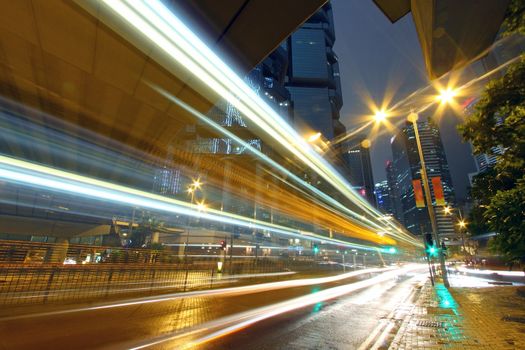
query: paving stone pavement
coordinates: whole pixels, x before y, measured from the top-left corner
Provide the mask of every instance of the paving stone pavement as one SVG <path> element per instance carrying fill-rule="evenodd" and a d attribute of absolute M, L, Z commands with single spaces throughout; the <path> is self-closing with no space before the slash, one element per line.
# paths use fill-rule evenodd
<path fill-rule="evenodd" d="M 438 282 L 434 288 L 428 283 L 423 285 L 418 297 L 408 310 L 406 305 L 403 319 L 394 338 L 390 344 L 389 349 L 395 350 L 410 349 L 525 349 L 525 298 L 518 296 L 515 287 L 469 288 L 453 288 L 449 290 Z"/>

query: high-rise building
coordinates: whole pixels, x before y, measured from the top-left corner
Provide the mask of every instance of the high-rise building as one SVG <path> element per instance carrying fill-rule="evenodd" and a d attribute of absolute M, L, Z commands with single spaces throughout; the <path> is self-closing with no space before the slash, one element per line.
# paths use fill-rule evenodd
<path fill-rule="evenodd" d="M 397 186 L 397 192 L 401 205 L 402 212 L 399 213 L 406 228 L 414 234 L 430 233 L 432 231 L 428 212 L 426 207 L 417 207 L 414 195 L 413 180 L 421 180 L 421 166 L 413 126 L 407 123 L 391 140 L 393 159 L 393 170 L 395 174 L 395 182 Z M 454 194 L 447 161 L 437 126 L 431 121 L 422 121 L 418 123 L 420 138 L 427 170 L 438 231 L 441 236 L 447 239 L 452 238 L 456 235 L 452 217 L 445 214 L 441 207 L 436 206 L 436 200 L 431 179 L 435 177 L 440 177 L 445 201 L 449 206 L 454 204 Z"/>
<path fill-rule="evenodd" d="M 339 120 L 339 111 L 343 105 L 337 55 L 332 50 L 335 40 L 335 33 L 331 3 L 327 3 L 309 19 L 281 45 L 288 52 L 289 62 L 286 87 L 290 93 L 293 106 L 293 117 L 295 125 L 301 133 L 306 134 L 319 132 L 328 140 L 347 131 Z"/>
<path fill-rule="evenodd" d="M 389 197 L 390 195 L 390 200 L 392 209 L 392 213 L 397 220 L 401 223 L 405 222 L 404 221 L 402 213 L 402 209 L 401 204 L 398 193 L 399 193 L 398 188 L 397 180 L 393 162 L 391 160 L 387 160 L 385 169 L 387 178 L 387 182 L 390 192 Z"/>
<path fill-rule="evenodd" d="M 394 210 L 391 195 L 391 191 L 387 181 L 385 180 L 375 184 L 375 193 L 377 204 L 377 208 L 383 212 L 394 215 Z"/>
<path fill-rule="evenodd" d="M 374 195 L 374 185 L 369 147 L 369 143 L 364 134 L 358 134 L 345 141 L 343 146 L 344 152 L 342 156 L 348 168 L 350 184 L 364 197 L 372 204 L 376 206 L 376 199 Z"/>
<path fill-rule="evenodd" d="M 168 166 L 164 166 L 164 167 L 156 169 L 154 174 L 153 191 L 156 193 L 161 194 L 167 196 L 175 196 L 182 192 L 181 170 L 177 169 L 169 168 Z"/>

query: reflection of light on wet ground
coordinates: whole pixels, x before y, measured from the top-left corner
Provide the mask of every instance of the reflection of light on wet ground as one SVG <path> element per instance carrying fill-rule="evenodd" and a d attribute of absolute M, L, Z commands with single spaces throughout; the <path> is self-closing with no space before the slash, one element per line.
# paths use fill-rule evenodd
<path fill-rule="evenodd" d="M 457 270 L 461 272 L 472 273 L 486 275 L 492 275 L 494 274 L 504 276 L 508 276 L 525 277 L 525 272 L 521 271 L 515 271 L 493 270 L 488 270 L 470 269 L 463 267 L 458 267 Z"/>
<path fill-rule="evenodd" d="M 386 272 L 395 272 L 396 267 L 389 267 L 385 268 L 370 268 L 327 277 L 298 279 L 286 281 L 272 282 L 236 287 L 213 289 L 179 293 L 173 293 L 160 296 L 155 296 L 123 300 L 111 303 L 103 303 L 86 307 L 32 314 L 22 315 L 0 318 L 0 321 L 3 321 L 26 318 L 31 318 L 90 311 L 123 307 L 134 305 L 141 305 L 183 299 L 184 298 L 192 298 L 204 296 L 211 296 L 220 297 L 242 295 L 282 289 L 328 283 L 340 281 L 345 279 L 362 275 Z M 404 268 L 407 268 L 421 265 L 408 265 Z M 238 277 L 243 275 L 233 275 Z"/>
<path fill-rule="evenodd" d="M 242 329 L 250 326 L 260 321 L 311 305 L 321 305 L 324 301 L 337 298 L 349 293 L 372 286 L 376 284 L 388 281 L 408 272 L 423 269 L 422 265 L 408 265 L 398 269 L 387 271 L 377 276 L 361 281 L 327 289 L 282 302 L 239 313 L 209 322 L 205 324 L 201 325 L 202 329 L 210 332 L 188 344 L 189 347 L 205 343 L 238 331 Z M 180 337 L 180 334 L 170 334 L 162 337 L 151 342 L 144 343 L 133 349 L 137 349 L 159 344 L 163 342 L 168 342 Z"/>
<path fill-rule="evenodd" d="M 501 285 L 490 284 L 489 282 L 497 282 L 493 280 L 486 278 L 471 276 L 467 275 L 463 273 L 449 273 L 449 280 L 451 287 L 456 287 L 481 288 L 499 286 L 501 287 Z M 513 282 L 512 285 L 516 286 L 517 285 L 524 285 L 520 283 Z"/>

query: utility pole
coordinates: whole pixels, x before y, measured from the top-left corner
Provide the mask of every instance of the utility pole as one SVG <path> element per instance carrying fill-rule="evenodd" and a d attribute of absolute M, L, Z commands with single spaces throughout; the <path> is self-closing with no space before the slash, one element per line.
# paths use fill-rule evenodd
<path fill-rule="evenodd" d="M 415 135 L 421 166 L 421 178 L 423 183 L 424 189 L 427 208 L 431 223 L 432 233 L 438 249 L 440 262 L 442 272 L 443 282 L 446 288 L 450 287 L 448 280 L 447 272 L 442 248 L 441 247 L 433 205 L 428 180 L 424 158 L 417 122 L 418 118 L 418 114 L 411 112 L 408 117 L 408 121 L 412 123 Z"/>
<path fill-rule="evenodd" d="M 230 235 L 230 258 L 229 265 L 230 275 L 233 275 L 233 255 L 234 239 L 234 235 L 232 232 Z"/>

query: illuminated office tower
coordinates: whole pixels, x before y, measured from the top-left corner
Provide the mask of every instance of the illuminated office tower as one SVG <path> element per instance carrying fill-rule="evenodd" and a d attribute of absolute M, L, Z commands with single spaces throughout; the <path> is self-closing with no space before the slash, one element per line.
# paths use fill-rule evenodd
<path fill-rule="evenodd" d="M 332 48 L 335 41 L 335 34 L 331 4 L 328 3 L 312 16 L 281 45 L 288 52 L 289 62 L 286 87 L 290 93 L 293 106 L 293 115 L 294 123 L 300 133 L 304 134 L 320 132 L 324 138 L 329 140 L 347 131 L 339 120 L 339 112 L 343 104 L 339 72 L 338 59 Z"/>
<path fill-rule="evenodd" d="M 392 138 L 391 142 L 393 157 L 393 167 L 397 189 L 397 195 L 400 201 L 402 211 L 400 215 L 406 228 L 414 234 L 431 233 L 431 226 L 426 207 L 417 207 L 414 193 L 413 180 L 421 180 L 421 165 L 419 157 L 413 128 L 411 124 L 407 124 Z M 441 181 L 445 204 L 454 206 L 454 193 L 449 170 L 439 131 L 436 125 L 430 121 L 422 121 L 418 123 L 421 142 L 429 179 L 439 177 Z M 446 239 L 456 237 L 452 217 L 446 215 L 440 206 L 436 206 L 436 200 L 432 181 L 430 187 L 439 234 Z"/>
<path fill-rule="evenodd" d="M 376 206 L 376 199 L 374 193 L 374 185 L 370 153 L 368 142 L 365 134 L 358 134 L 344 141 L 344 152 L 342 156 L 345 161 L 348 168 L 349 180 L 354 189 L 362 196 L 369 201 L 372 205 Z"/>

